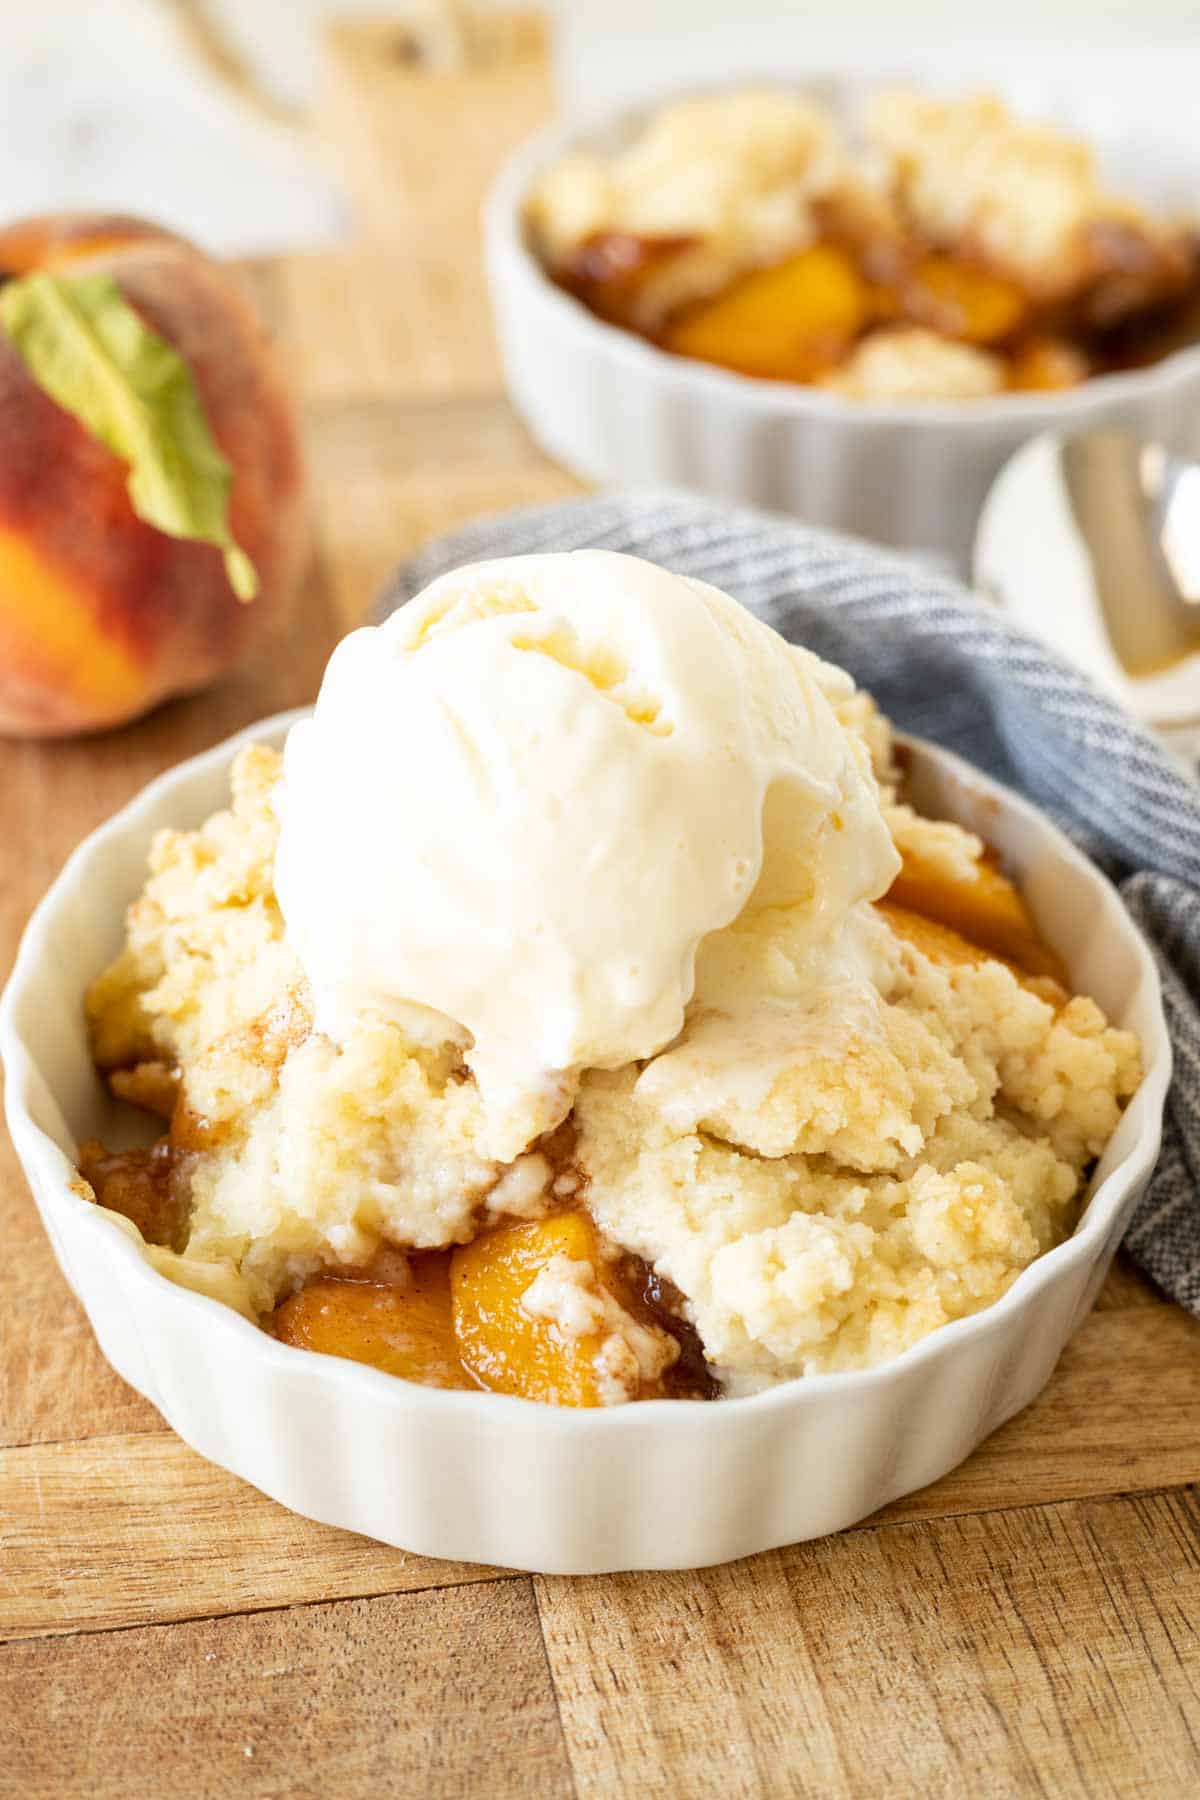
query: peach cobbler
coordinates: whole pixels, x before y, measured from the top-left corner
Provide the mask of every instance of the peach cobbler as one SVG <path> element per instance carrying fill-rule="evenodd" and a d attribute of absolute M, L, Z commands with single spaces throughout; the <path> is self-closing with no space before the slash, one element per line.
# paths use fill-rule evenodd
<path fill-rule="evenodd" d="M 160 832 L 119 953 L 85 1000 L 95 1060 L 115 1097 L 165 1121 L 165 1135 L 145 1150 L 81 1149 L 82 1192 L 134 1222 L 163 1273 L 226 1301 L 281 1339 L 445 1388 L 475 1387 L 565 1405 L 745 1394 L 798 1375 L 872 1366 L 1003 1295 L 1022 1269 L 1072 1231 L 1086 1178 L 1140 1078 L 1139 1044 L 1071 988 L 1018 893 L 985 845 L 959 826 L 915 814 L 887 722 L 847 677 L 781 638 L 719 591 L 623 556 L 585 552 L 480 565 L 447 575 L 379 628 L 351 634 L 333 655 L 314 715 L 293 729 L 285 749 L 245 748 L 232 765 L 232 805 L 194 830 Z"/>
<path fill-rule="evenodd" d="M 1098 374 L 1150 363 L 1200 338 L 1200 237 L 1194 224 L 1163 218 L 1106 188 L 1089 146 L 1058 129 L 1020 121 L 991 94 L 948 99 L 904 91 L 879 92 L 854 132 L 812 99 L 763 88 L 696 97 L 664 106 L 618 151 L 570 154 L 541 175 L 527 203 L 531 244 L 554 279 L 602 318 L 638 333 L 666 350 L 749 375 L 811 384 L 861 400 L 979 399 L 1004 391 L 1068 388 Z"/>

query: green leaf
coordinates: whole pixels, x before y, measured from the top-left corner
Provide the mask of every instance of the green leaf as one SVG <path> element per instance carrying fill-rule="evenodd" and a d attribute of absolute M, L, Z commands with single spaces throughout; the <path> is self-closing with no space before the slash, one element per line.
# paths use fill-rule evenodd
<path fill-rule="evenodd" d="M 114 278 L 105 274 L 62 276 L 42 271 L 0 287 L 0 323 L 41 388 L 129 466 L 128 493 L 136 515 L 172 537 L 214 544 L 223 550 L 229 582 L 240 601 L 252 600 L 259 588 L 253 564 L 233 540 L 227 515 L 233 470 L 214 442 L 192 373 L 180 354 L 148 327 L 124 299 Z"/>

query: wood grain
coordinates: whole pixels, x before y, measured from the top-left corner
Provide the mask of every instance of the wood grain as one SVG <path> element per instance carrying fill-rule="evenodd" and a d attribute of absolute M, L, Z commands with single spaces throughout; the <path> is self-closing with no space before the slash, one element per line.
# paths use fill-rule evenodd
<path fill-rule="evenodd" d="M 0 1315 L 4 1320 L 0 1373 L 0 1447 L 83 1437 L 98 1433 L 152 1430 L 161 1425 L 156 1411 L 118 1377 L 104 1360 L 85 1315 L 59 1272 L 7 1135 L 0 1132 L 0 1239 L 8 1252 L 0 1261 Z M 0 1535 L 8 1500 L 0 1474 Z"/>
<path fill-rule="evenodd" d="M 338 169 L 353 206 L 356 232 L 353 247 L 335 258 L 294 263 L 291 279 L 300 285 L 296 310 L 319 336 L 307 365 L 308 394 L 348 391 L 449 393 L 497 385 L 497 359 L 483 279 L 479 219 L 483 198 L 509 150 L 545 120 L 552 108 L 544 22 L 535 14 L 510 13 L 486 26 L 461 60 L 423 55 L 420 33 L 393 20 L 338 20 L 329 30 L 315 114 L 319 134 L 338 145 Z M 352 346 L 353 366 L 334 373 L 320 347 L 334 344 Z"/>
<path fill-rule="evenodd" d="M 0 1449 L 0 1638 L 125 1626 L 344 1594 L 380 1593 L 480 1579 L 479 1569 L 408 1556 L 302 1520 L 198 1457 L 155 1420 L 156 1431 L 90 1437 L 82 1424 L 75 1441 Z M 941 1481 L 876 1514 L 875 1525 L 993 1511 L 1021 1503 L 1180 1486 L 1200 1480 L 1200 1326 L 1166 1306 L 1094 1315 L 1068 1348 L 1059 1372 L 1041 1398 Z"/>
<path fill-rule="evenodd" d="M 463 1795 L 564 1797 L 572 1793 L 565 1751 L 528 1580 L 516 1580 L 430 1594 L 350 1601 L 199 1623 L 12 1646 L 0 1651 L 0 1796 L 7 1800 L 50 1800 L 69 1793 L 105 1800 L 158 1796 L 320 1797 L 411 1796 L 457 1800 Z"/>
<path fill-rule="evenodd" d="M 313 406 L 310 434 L 316 513 L 323 564 L 335 613 L 342 630 L 357 625 L 399 562 L 423 542 L 482 513 L 565 498 L 579 491 L 579 484 L 566 473 L 549 465 L 498 395 L 458 394 L 438 405 L 424 399 L 355 401 Z"/>
<path fill-rule="evenodd" d="M 301 1518 L 196 1455 L 170 1431 L 149 1433 L 0 1452 L 0 1640 L 224 1614 L 321 1598 L 443 1587 L 477 1581 L 493 1572 L 477 1566 L 425 1559 Z"/>
<path fill-rule="evenodd" d="M 344 485 L 370 486 L 378 482 L 429 481 L 435 470 L 440 480 L 490 480 L 494 493 L 515 472 L 556 475 L 502 396 L 491 388 L 439 397 L 351 397 L 312 403 L 306 413 L 309 456 L 319 493 L 335 492 Z"/>
<path fill-rule="evenodd" d="M 1085 1502 L 852 1533 L 727 1567 L 693 1574 L 577 1580 L 537 1579 L 544 1633 L 579 1795 L 865 1796 L 1185 1796 L 1200 1786 L 1200 1640 L 1190 1604 L 1200 1581 L 1200 1509 L 1195 1492 Z"/>

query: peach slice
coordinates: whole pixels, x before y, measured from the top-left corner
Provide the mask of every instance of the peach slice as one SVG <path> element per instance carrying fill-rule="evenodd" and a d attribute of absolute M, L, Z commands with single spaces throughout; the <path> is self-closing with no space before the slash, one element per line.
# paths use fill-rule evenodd
<path fill-rule="evenodd" d="M 384 1285 L 332 1276 L 319 1277 L 277 1307 L 268 1326 L 279 1340 L 291 1345 L 360 1362 L 412 1381 L 445 1389 L 468 1389 L 476 1386 L 460 1361 L 451 1308 L 448 1256 L 427 1253 L 412 1260 L 406 1282 Z"/>
<path fill-rule="evenodd" d="M 985 858 L 976 864 L 974 879 L 956 879 L 910 851 L 904 851 L 902 867 L 886 897 L 887 910 L 899 909 L 945 928 L 963 942 L 970 955 L 951 960 L 979 960 L 979 950 L 1010 963 L 1022 974 L 1061 981 L 1064 973 L 1060 958 L 1042 939 L 1020 892 L 992 861 Z"/>
<path fill-rule="evenodd" d="M 592 1408 L 601 1404 L 596 1362 L 601 1340 L 597 1333 L 568 1339 L 548 1321 L 530 1316 L 522 1307 L 522 1298 L 552 1257 L 561 1256 L 597 1267 L 599 1244 L 596 1228 L 584 1213 L 573 1212 L 490 1231 L 452 1253 L 450 1280 L 455 1330 L 462 1360 L 486 1389 L 560 1405 Z"/>
<path fill-rule="evenodd" d="M 978 945 L 972 943 L 955 930 L 924 915 L 897 904 L 888 899 L 876 903 L 877 909 L 885 918 L 894 935 L 918 949 L 933 962 L 945 966 L 977 966 L 988 959 L 988 953 Z"/>
<path fill-rule="evenodd" d="M 977 966 L 991 958 L 991 954 L 949 927 L 919 913 L 913 912 L 888 900 L 875 903 L 896 937 L 920 950 L 930 961 L 943 966 Z M 1067 1003 L 1069 992 L 1056 977 L 1048 974 L 1031 975 L 1009 964 L 1021 985 L 1057 1010 Z"/>
<path fill-rule="evenodd" d="M 836 364 L 872 315 L 872 290 L 847 254 L 832 245 L 818 244 L 783 263 L 742 277 L 716 298 L 689 309 L 667 327 L 662 340 L 665 349 L 752 375 L 809 382 Z"/>
<path fill-rule="evenodd" d="M 1088 357 L 1083 351 L 1061 339 L 1044 337 L 1030 340 L 1015 352 L 1010 366 L 1009 386 L 1018 391 L 1058 391 L 1077 386 L 1091 374 L 1091 368 Z"/>
<path fill-rule="evenodd" d="M 545 1219 L 497 1228 L 452 1253 L 450 1279 L 456 1333 L 462 1361 L 484 1388 L 552 1404 L 587 1408 L 602 1405 L 611 1379 L 606 1377 L 601 1355 L 612 1336 L 596 1330 L 583 1330 L 578 1336 L 522 1304 L 539 1275 L 558 1257 L 575 1266 L 589 1265 L 597 1287 L 624 1313 L 630 1332 L 639 1333 L 652 1352 L 661 1351 L 660 1375 L 676 1361 L 678 1348 L 663 1330 L 637 1322 L 620 1301 L 615 1273 L 604 1259 L 596 1226 L 584 1212 L 564 1212 Z M 648 1398 L 664 1393 L 660 1378 L 642 1379 L 636 1398 Z"/>
<path fill-rule="evenodd" d="M 903 289 L 904 310 L 914 319 L 942 333 L 979 346 L 991 345 L 1011 335 L 1026 318 L 1030 305 L 1020 287 L 986 270 L 944 254 L 930 254 L 919 260 Z"/>

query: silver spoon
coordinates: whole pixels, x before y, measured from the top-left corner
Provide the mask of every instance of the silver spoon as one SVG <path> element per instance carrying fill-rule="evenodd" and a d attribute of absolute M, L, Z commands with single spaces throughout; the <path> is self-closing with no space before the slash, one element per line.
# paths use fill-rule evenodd
<path fill-rule="evenodd" d="M 1111 429 L 1066 436 L 1044 434 L 1024 446 L 1003 468 L 985 501 L 975 539 L 974 576 L 978 588 L 1078 664 L 1146 722 L 1174 734 L 1200 725 L 1200 467 L 1154 444 Z"/>

